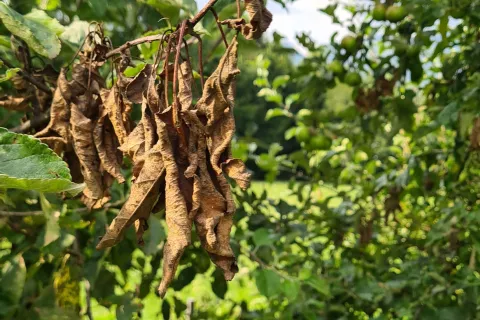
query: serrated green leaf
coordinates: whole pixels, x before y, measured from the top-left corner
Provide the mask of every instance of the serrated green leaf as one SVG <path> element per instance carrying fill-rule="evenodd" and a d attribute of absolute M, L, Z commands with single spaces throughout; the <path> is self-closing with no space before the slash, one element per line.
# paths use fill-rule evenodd
<path fill-rule="evenodd" d="M 59 54 L 61 47 L 60 41 L 54 32 L 50 30 L 47 26 L 37 20 L 33 20 L 22 15 L 12 9 L 4 3 L 0 1 L 0 18 L 3 22 L 6 28 L 14 35 L 25 41 L 29 47 L 38 53 L 51 59 L 55 58 Z M 39 14 L 38 13 L 34 15 L 38 18 Z M 49 25 L 54 24 L 52 21 Z"/>
<path fill-rule="evenodd" d="M 0 128 L 0 188 L 12 188 L 28 190 L 34 190 L 42 192 L 67 192 L 72 195 L 76 195 L 85 188 L 83 184 L 76 184 L 71 181 L 71 176 L 67 164 L 46 145 L 31 136 L 10 132 L 4 128 Z"/>

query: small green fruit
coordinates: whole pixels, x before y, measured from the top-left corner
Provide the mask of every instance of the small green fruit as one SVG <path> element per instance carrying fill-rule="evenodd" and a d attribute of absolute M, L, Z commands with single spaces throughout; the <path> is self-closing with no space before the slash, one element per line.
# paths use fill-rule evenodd
<path fill-rule="evenodd" d="M 349 85 L 353 87 L 360 85 L 362 81 L 361 77 L 358 73 L 354 72 L 348 72 L 345 77 L 344 82 Z"/>
<path fill-rule="evenodd" d="M 311 137 L 309 128 L 304 126 L 300 126 L 296 128 L 295 136 L 298 142 L 305 142 L 309 141 Z"/>
<path fill-rule="evenodd" d="M 356 37 L 350 35 L 344 37 L 341 42 L 341 47 L 347 51 L 349 53 L 353 53 L 356 51 L 357 47 L 357 41 Z"/>
<path fill-rule="evenodd" d="M 400 6 L 395 6 L 395 5 L 387 8 L 385 15 L 387 20 L 394 23 L 402 21 L 407 15 L 407 13 L 404 7 Z"/>
<path fill-rule="evenodd" d="M 386 9 L 384 5 L 382 4 L 377 4 L 374 8 L 372 15 L 374 20 L 381 21 L 383 21 L 385 18 Z"/>
<path fill-rule="evenodd" d="M 342 62 L 338 60 L 333 60 L 327 67 L 327 69 L 332 72 L 336 75 L 340 75 L 343 74 L 344 70 L 344 68 Z"/>
<path fill-rule="evenodd" d="M 308 150 L 328 150 L 330 149 L 332 144 L 332 140 L 326 136 L 322 135 L 316 135 L 311 138 L 307 146 Z"/>

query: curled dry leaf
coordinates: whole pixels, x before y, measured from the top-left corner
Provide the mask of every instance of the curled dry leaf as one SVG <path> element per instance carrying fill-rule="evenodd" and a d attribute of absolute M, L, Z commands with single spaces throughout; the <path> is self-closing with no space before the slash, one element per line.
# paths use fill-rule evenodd
<path fill-rule="evenodd" d="M 165 206 L 166 212 L 166 221 L 168 228 L 168 236 L 164 251 L 163 276 L 158 290 L 160 295 L 164 296 L 168 287 L 174 276 L 181 257 L 184 251 L 191 241 L 191 234 L 192 220 L 189 218 L 186 201 L 180 187 L 180 180 L 178 167 L 172 146 L 170 134 L 166 123 L 161 120 L 157 122 L 162 156 L 166 172 L 165 192 L 166 200 Z M 171 116 L 171 108 L 165 115 Z"/>
<path fill-rule="evenodd" d="M 128 199 L 117 216 L 109 226 L 106 233 L 97 246 L 97 250 L 113 246 L 121 240 L 126 229 L 136 221 L 140 221 L 139 225 L 143 226 L 150 214 L 160 194 L 160 185 L 164 182 L 165 176 L 165 168 L 163 164 L 162 154 L 160 152 L 160 141 L 148 153 L 142 170 L 132 186 L 130 195 Z M 143 228 L 138 228 L 137 234 L 143 232 Z"/>
<path fill-rule="evenodd" d="M 69 143 L 72 141 L 69 127 L 70 125 L 70 108 L 69 101 L 64 97 L 66 96 L 71 99 L 70 85 L 66 79 L 65 70 L 62 70 L 57 80 L 57 86 L 55 91 L 50 109 L 50 120 L 46 128 L 36 134 L 36 137 L 45 137 L 53 135 L 57 135 L 63 139 L 65 143 Z"/>
<path fill-rule="evenodd" d="M 116 136 L 121 144 L 124 143 L 126 138 L 130 132 L 130 122 L 128 117 L 125 116 L 131 112 L 131 103 L 123 98 L 117 86 L 114 85 L 111 90 L 107 90 L 103 89 L 101 93 L 104 106 L 114 130 Z"/>
<path fill-rule="evenodd" d="M 273 18 L 271 12 L 266 8 L 263 0 L 245 0 L 245 8 L 250 18 L 250 22 L 243 28 L 242 32 L 246 39 L 256 39 L 260 38 L 262 34 L 266 31 L 271 23 Z"/>
<path fill-rule="evenodd" d="M 0 107 L 13 111 L 25 111 L 29 106 L 30 97 L 13 97 L 7 96 L 9 97 L 4 97 L 0 99 Z"/>
<path fill-rule="evenodd" d="M 117 150 L 118 146 L 118 141 L 114 134 L 114 127 L 107 116 L 107 111 L 104 106 L 100 106 L 100 116 L 96 122 L 93 132 L 93 136 L 95 145 L 101 164 L 105 171 L 115 178 L 119 183 L 123 183 L 125 181 L 121 172 L 121 166 L 118 159 L 118 154 Z"/>
<path fill-rule="evenodd" d="M 91 106 L 87 98 L 83 98 L 78 104 L 73 103 L 71 106 L 71 120 L 70 118 L 74 149 L 79 159 L 81 165 L 81 169 L 86 187 L 84 191 L 84 195 L 87 199 L 89 208 L 97 208 L 102 206 L 108 199 L 104 192 L 103 181 L 100 171 L 100 161 L 95 147 L 93 134 L 95 125 L 92 120 L 85 116 L 84 111 Z"/>
<path fill-rule="evenodd" d="M 206 117 L 207 121 L 207 129 L 208 137 L 207 142 L 208 148 L 211 154 L 211 163 L 213 168 L 217 174 L 221 174 L 220 162 L 227 159 L 220 159 L 229 146 L 233 137 L 235 130 L 235 124 L 233 116 L 233 100 L 229 97 L 229 93 L 234 85 L 235 76 L 241 71 L 237 68 L 237 57 L 238 43 L 236 38 L 234 38 L 213 74 L 207 79 L 201 99 L 197 102 L 197 106 L 199 114 Z"/>

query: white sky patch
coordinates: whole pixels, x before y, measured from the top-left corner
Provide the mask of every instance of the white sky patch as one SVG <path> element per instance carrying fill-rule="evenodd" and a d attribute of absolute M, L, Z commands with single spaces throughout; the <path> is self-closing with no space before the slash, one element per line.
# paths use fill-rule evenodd
<path fill-rule="evenodd" d="M 270 35 L 276 32 L 285 37 L 285 40 L 300 54 L 304 56 L 308 55 L 308 50 L 301 46 L 296 39 L 296 35 L 303 33 L 308 34 L 317 44 L 328 44 L 332 35 L 337 31 L 340 38 L 348 33 L 347 29 L 339 25 L 332 22 L 332 18 L 318 10 L 327 7 L 333 0 L 297 0 L 292 4 L 288 4 L 286 9 L 272 0 L 268 0 L 267 7 L 273 13 L 273 20 L 268 32 Z M 339 19 L 342 20 L 349 18 L 349 13 L 339 8 L 336 13 Z M 199 8 L 205 5 L 209 0 L 196 0 Z"/>

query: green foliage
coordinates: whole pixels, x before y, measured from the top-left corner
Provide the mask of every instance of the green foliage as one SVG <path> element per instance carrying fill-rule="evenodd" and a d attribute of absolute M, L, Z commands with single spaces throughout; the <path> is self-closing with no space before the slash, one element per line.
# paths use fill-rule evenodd
<path fill-rule="evenodd" d="M 75 195 L 83 189 L 83 185 L 72 183 L 70 172 L 66 163 L 44 144 L 31 136 L 13 133 L 4 128 L 0 128 L 0 188 L 7 189 L 12 188 L 28 190 L 36 190 L 42 192 L 66 192 Z"/>
<path fill-rule="evenodd" d="M 238 134 L 232 153 L 246 161 L 259 180 L 247 191 L 236 190 L 237 207 L 232 245 L 239 258 L 240 273 L 228 284 L 210 263 L 196 238 L 185 253 L 173 287 L 162 302 L 155 294 L 155 285 L 161 277 L 161 260 L 166 232 L 160 213 L 150 219 L 144 248 L 137 248 L 134 232 L 127 233 L 126 239 L 107 254 L 93 249 L 128 192 L 129 186 L 113 186 L 111 207 L 89 213 L 75 200 L 63 200 L 29 191 L 15 190 L 0 193 L 0 212 L 36 212 L 41 214 L 0 218 L 0 316 L 9 319 L 86 318 L 88 294 L 93 319 L 185 319 L 189 299 L 194 299 L 193 319 L 478 319 L 479 305 L 480 209 L 478 205 L 480 153 L 475 141 L 475 122 L 480 116 L 480 51 L 478 47 L 480 1 L 435 1 L 413 0 L 396 1 L 383 17 L 377 1 L 369 0 L 346 6 L 342 0 L 323 9 L 321 17 L 340 24 L 340 7 L 354 16 L 343 24 L 352 34 L 346 43 L 334 36 L 330 45 L 320 46 L 303 34 L 297 38 L 311 54 L 294 65 L 292 50 L 282 46 L 279 34 L 269 43 L 252 44 L 241 53 L 236 106 Z M 193 1 L 115 1 L 49 1 L 37 1 L 49 16 L 65 16 L 61 40 L 78 47 L 89 20 L 101 20 L 110 26 L 107 34 L 119 44 L 145 34 L 157 34 L 183 17 L 196 11 Z M 131 77 L 152 60 L 158 48 L 153 42 L 133 49 L 136 66 L 125 71 Z M 215 21 L 208 16 L 201 24 L 206 32 L 204 52 L 211 52 L 212 66 L 219 60 L 214 45 L 219 36 Z M 36 1 L 11 1 L 14 9 L 28 17 Z M 218 0 L 217 12 L 235 12 L 235 3 Z M 63 47 L 57 59 L 63 65 L 69 62 L 73 53 Z M 41 147 L 37 140 L 19 136 L 30 144 L 25 153 Z M 51 35 L 59 36 L 60 28 L 53 22 L 48 29 Z M 9 38 L 0 38 L 0 44 L 8 52 Z M 17 125 L 18 116 L 7 121 L 8 128 Z M 79 286 L 64 286 L 66 276 Z M 47 15 L 32 11 L 38 22 Z M 75 306 L 73 310 L 59 304 L 63 301 Z M 58 159 L 51 151 L 48 155 L 54 163 Z M 8 81 L 0 85 L 9 93 Z M 62 167 L 62 179 L 70 179 Z M 79 295 L 64 293 L 79 290 Z M 160 20 L 167 14 L 171 21 Z"/>
<path fill-rule="evenodd" d="M 55 58 L 59 53 L 61 48 L 61 44 L 56 34 L 60 31 L 61 32 L 63 28 L 56 20 L 49 17 L 42 11 L 36 10 L 27 15 L 23 16 L 2 2 L 0 4 L 0 18 L 6 27 L 13 35 L 17 36 L 23 40 L 34 50 L 40 54 L 51 59 Z"/>

